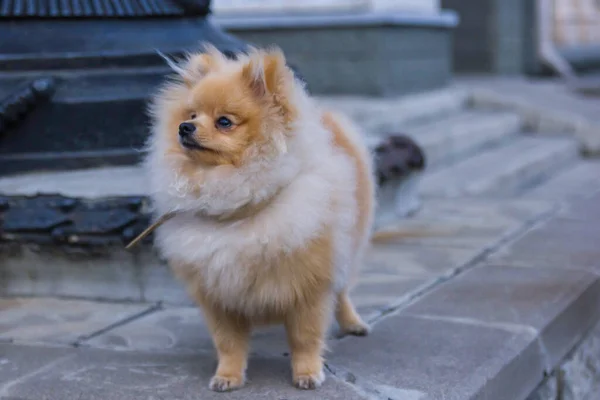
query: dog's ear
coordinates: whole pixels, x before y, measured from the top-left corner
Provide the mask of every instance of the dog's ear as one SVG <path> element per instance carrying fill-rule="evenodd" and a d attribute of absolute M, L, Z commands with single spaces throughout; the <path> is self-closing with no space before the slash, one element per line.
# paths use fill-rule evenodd
<path fill-rule="evenodd" d="M 167 64 L 174 72 L 178 74 L 187 86 L 191 86 L 196 83 L 211 70 L 219 66 L 225 59 L 224 55 L 217 49 L 213 46 L 205 43 L 203 52 L 188 55 L 186 60 L 178 62 L 167 56 L 159 51 L 156 52 L 165 60 Z"/>
<path fill-rule="evenodd" d="M 276 48 L 260 51 L 255 49 L 251 49 L 247 61 L 242 70 L 242 76 L 257 97 L 273 96 L 280 97 L 285 94 L 286 88 L 293 76 L 290 70 L 286 65 L 286 61 L 282 51 Z"/>

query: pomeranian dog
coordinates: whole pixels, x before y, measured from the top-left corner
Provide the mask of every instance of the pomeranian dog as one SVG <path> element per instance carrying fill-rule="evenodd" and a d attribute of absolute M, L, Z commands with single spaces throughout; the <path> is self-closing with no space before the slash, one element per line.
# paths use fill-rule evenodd
<path fill-rule="evenodd" d="M 234 60 L 227 58 L 212 46 L 181 61 L 167 60 L 176 75 L 154 97 L 151 105 L 152 133 L 145 165 L 150 178 L 156 214 L 176 213 L 156 231 L 156 246 L 202 310 L 211 333 L 218 357 L 218 368 L 208 387 L 216 391 L 234 390 L 244 385 L 250 334 L 253 327 L 268 324 L 284 324 L 291 352 L 291 363 L 294 386 L 303 389 L 315 389 L 324 382 L 323 355 L 329 323 L 334 314 L 343 334 L 366 335 L 369 329 L 357 313 L 348 295 L 350 283 L 370 238 L 374 209 L 374 181 L 370 153 L 354 126 L 342 116 L 320 110 L 288 67 L 282 51 L 253 49 Z"/>

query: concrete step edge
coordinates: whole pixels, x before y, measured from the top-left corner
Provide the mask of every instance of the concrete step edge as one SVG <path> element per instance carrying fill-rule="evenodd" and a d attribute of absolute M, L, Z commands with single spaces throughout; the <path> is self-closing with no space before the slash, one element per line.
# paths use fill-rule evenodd
<path fill-rule="evenodd" d="M 408 134 L 416 140 L 423 148 L 427 157 L 429 166 L 434 166 L 444 163 L 449 163 L 461 160 L 476 151 L 491 147 L 501 143 L 508 138 L 518 133 L 521 128 L 521 118 L 513 113 L 477 113 L 467 112 L 457 114 L 433 123 L 407 130 Z"/>
<path fill-rule="evenodd" d="M 540 180 L 546 179 L 558 170 L 577 158 L 577 144 L 568 139 L 519 138 L 509 143 L 425 176 L 421 192 L 425 195 L 441 195 L 446 196 L 467 195 L 515 195 L 527 185 L 534 184 Z M 469 174 L 473 170 L 477 175 Z M 487 169 L 488 173 L 481 175 Z"/>
<path fill-rule="evenodd" d="M 500 109 L 513 111 L 519 113 L 524 119 L 527 129 L 541 133 L 548 132 L 554 132 L 566 133 L 577 139 L 583 153 L 595 156 L 600 155 L 600 123 L 568 111 L 542 107 L 520 98 L 496 93 L 492 90 L 487 90 L 479 88 L 472 88 L 469 93 L 469 104 L 477 109 Z"/>
<path fill-rule="evenodd" d="M 465 108 L 467 103 L 467 91 L 454 88 L 448 88 L 417 94 L 404 96 L 393 99 L 376 99 L 354 96 L 317 97 L 317 101 L 322 108 L 344 112 L 364 129 L 367 134 L 372 135 L 399 133 L 403 131 L 407 125 L 429 120 L 457 112 Z"/>

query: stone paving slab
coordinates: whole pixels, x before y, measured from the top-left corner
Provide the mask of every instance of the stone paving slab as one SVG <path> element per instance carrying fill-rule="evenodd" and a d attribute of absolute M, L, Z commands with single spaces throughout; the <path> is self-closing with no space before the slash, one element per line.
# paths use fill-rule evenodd
<path fill-rule="evenodd" d="M 480 399 L 493 400 L 522 399 L 526 397 L 525 387 L 533 388 L 542 380 L 544 367 L 542 354 L 533 334 L 525 329 L 519 332 L 473 324 L 467 324 L 426 317 L 410 316 L 399 313 L 376 324 L 370 336 L 365 339 L 350 337 L 335 343 L 328 359 L 337 375 L 344 376 L 366 391 L 377 393 L 379 398 L 433 400 L 443 399 L 448 400 Z M 334 366 L 344 366 L 337 371 Z"/>
<path fill-rule="evenodd" d="M 526 192 L 523 197 L 530 198 L 534 198 L 558 201 L 573 201 L 589 195 L 591 188 L 600 188 L 600 162 L 595 160 L 578 161 L 574 166 L 558 173 L 547 181 Z"/>
<path fill-rule="evenodd" d="M 531 230 L 517 241 L 509 244 L 501 249 L 489 259 L 494 263 L 504 263 L 509 265 L 528 266 L 547 268 L 584 269 L 600 275 L 600 225 L 588 221 L 563 218 L 559 218 Z M 594 222 L 595 217 L 591 217 Z"/>
<path fill-rule="evenodd" d="M 443 276 L 448 275 L 469 262 L 478 255 L 478 251 L 470 249 L 435 247 L 429 248 L 407 245 L 380 245 L 370 250 L 367 256 L 368 262 L 361 274 L 357 286 L 352 293 L 352 298 L 359 311 L 365 319 L 370 320 L 377 317 L 386 309 L 398 303 L 405 302 L 424 288 L 430 286 Z M 198 309 L 194 307 L 167 307 L 144 316 L 128 324 L 118 327 L 84 342 L 86 346 L 125 350 L 154 351 L 187 351 L 210 350 L 212 346 L 206 326 Z M 253 341 L 253 350 L 262 354 L 272 354 L 281 355 L 289 351 L 283 330 L 279 328 L 267 328 L 256 331 Z M 334 326 L 331 334 L 336 334 Z"/>
<path fill-rule="evenodd" d="M 352 298 L 355 305 L 363 317 L 368 320 L 372 319 L 391 306 L 406 301 L 419 292 L 458 270 L 469 263 L 479 255 L 481 250 L 477 248 L 458 248 L 438 246 L 426 246 L 395 244 L 382 244 L 373 246 L 367 254 L 366 261 L 356 285 L 352 291 Z"/>
<path fill-rule="evenodd" d="M 521 268 L 497 265 L 475 268 L 440 286 L 414 304 L 407 307 L 403 312 L 409 315 L 420 315 L 450 321 L 461 321 L 475 325 L 482 324 L 508 329 L 521 330 L 529 327 L 539 335 L 548 357 L 548 370 L 552 369 L 585 333 L 600 317 L 600 281 L 597 275 L 583 271 L 570 271 L 554 269 Z"/>
<path fill-rule="evenodd" d="M 179 307 L 162 309 L 138 319 L 128 324 L 118 327 L 84 342 L 84 346 L 107 348 L 119 350 L 160 351 L 179 351 L 183 352 L 198 351 L 212 351 L 211 337 L 199 309 L 195 307 Z"/>
<path fill-rule="evenodd" d="M 600 192 L 600 184 L 597 187 L 596 193 L 590 196 L 582 197 L 575 201 L 568 203 L 559 210 L 558 215 L 560 217 L 569 220 L 574 220 L 582 222 L 600 222 L 600 196 L 598 196 L 598 192 Z"/>
<path fill-rule="evenodd" d="M 468 263 L 496 244 L 510 233 L 520 229 L 527 223 L 553 210 L 552 202 L 533 200 L 498 201 L 466 198 L 457 200 L 439 199 L 425 199 L 423 209 L 415 216 L 405 220 L 397 226 L 384 227 L 412 233 L 415 237 L 404 237 L 384 245 L 376 245 L 367 255 L 360 279 L 364 286 L 356 288 L 355 302 L 366 315 L 386 307 L 390 300 L 405 297 Z M 175 280 L 169 270 L 153 251 L 128 252 L 118 246 L 102 250 L 97 254 L 73 254 L 57 249 L 47 249 L 21 245 L 16 251 L 6 253 L 2 266 L 5 279 L 0 291 L 1 295 L 20 296 L 58 296 L 81 297 L 107 300 L 148 302 L 163 301 L 172 305 L 191 305 L 190 301 L 181 283 Z M 387 281 L 387 287 L 377 291 L 375 284 L 385 278 L 382 274 L 395 275 Z"/>
<path fill-rule="evenodd" d="M 227 394 L 214 393 L 208 389 L 208 383 L 216 365 L 214 357 L 208 354 L 156 354 L 85 349 L 72 349 L 65 359 L 53 354 L 46 361 L 43 356 L 49 351 L 44 348 L 0 345 L 0 354 L 4 354 L 12 368 L 28 369 L 29 373 L 0 385 L 0 399 L 11 397 L 26 400 L 167 400 L 256 399 L 315 399 L 315 392 L 296 390 L 291 383 L 291 371 L 288 357 L 255 357 L 250 360 L 248 372 L 249 383 L 241 390 Z M 363 400 L 367 398 L 355 391 L 351 385 L 330 376 L 319 390 L 318 398 L 336 400 Z M 34 369 L 23 356 L 38 351 L 42 356 Z"/>
<path fill-rule="evenodd" d="M 47 298 L 29 299 L 14 298 L 16 299 L 0 299 L 0 341 L 6 341 L 30 343 L 42 343 L 72 344 L 110 326 L 139 316 L 153 308 L 154 306 L 142 304 L 110 304 L 87 301 L 61 300 Z"/>
<path fill-rule="evenodd" d="M 4 344 L 0 343 L 0 399 L 4 400 L 8 390 L 22 379 L 29 376 L 33 376 L 38 372 L 53 368 L 73 355 L 74 350 L 72 348 L 56 347 L 35 347 Z"/>
<path fill-rule="evenodd" d="M 424 206 L 415 217 L 406 219 L 382 228 L 382 230 L 396 228 L 402 231 L 421 232 L 413 237 L 404 237 L 397 242 L 411 244 L 483 249 L 495 243 L 501 238 L 519 228 L 529 221 L 534 220 L 554 209 L 552 202 L 540 200 L 508 200 L 502 201 L 491 199 L 476 199 L 467 197 L 456 199 L 442 199 L 430 198 L 424 200 Z"/>
<path fill-rule="evenodd" d="M 163 309 L 125 325 L 118 327 L 84 342 L 81 346 L 117 350 L 125 350 L 129 351 L 183 353 L 200 352 L 213 353 L 213 346 L 210 334 L 200 310 L 195 307 L 177 307 Z M 255 355 L 268 356 L 289 356 L 289 351 L 283 326 L 260 327 L 254 331 L 251 342 L 251 353 Z"/>

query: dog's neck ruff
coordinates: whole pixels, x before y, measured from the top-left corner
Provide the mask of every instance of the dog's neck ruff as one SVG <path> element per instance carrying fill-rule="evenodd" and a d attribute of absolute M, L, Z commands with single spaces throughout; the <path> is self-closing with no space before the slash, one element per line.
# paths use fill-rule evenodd
<path fill-rule="evenodd" d="M 182 210 L 172 210 L 163 214 L 153 223 L 126 245 L 125 249 L 130 249 L 137 245 L 142 240 L 167 221 L 178 215 L 187 214 L 192 218 L 210 219 L 220 223 L 233 222 L 248 218 L 259 213 L 270 205 L 278 195 L 285 188 L 281 188 L 275 192 L 275 194 L 257 203 L 248 203 L 232 212 L 216 216 L 203 214 L 202 211 Z"/>

